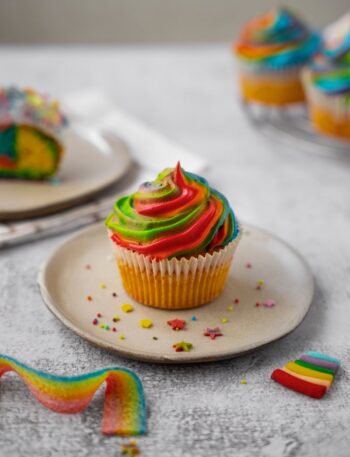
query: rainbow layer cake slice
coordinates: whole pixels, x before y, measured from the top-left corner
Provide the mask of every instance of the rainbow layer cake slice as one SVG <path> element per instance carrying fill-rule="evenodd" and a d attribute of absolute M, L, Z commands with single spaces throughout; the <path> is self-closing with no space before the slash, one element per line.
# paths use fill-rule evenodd
<path fill-rule="evenodd" d="M 64 151 L 62 133 L 67 124 L 67 120 L 61 112 L 58 103 L 30 89 L 0 88 L 0 177 L 7 178 L 36 179 L 43 179 L 51 177 L 56 173 Z"/>

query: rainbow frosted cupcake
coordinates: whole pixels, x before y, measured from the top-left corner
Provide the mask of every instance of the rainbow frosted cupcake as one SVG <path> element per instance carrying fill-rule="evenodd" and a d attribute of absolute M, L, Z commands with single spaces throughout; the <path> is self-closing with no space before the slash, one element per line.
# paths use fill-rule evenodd
<path fill-rule="evenodd" d="M 62 133 L 67 124 L 67 120 L 60 110 L 57 102 L 39 94 L 31 89 L 20 89 L 12 87 L 8 88 L 0 88 L 0 177 L 30 179 L 43 179 L 51 177 L 57 172 L 63 153 Z"/>
<path fill-rule="evenodd" d="M 303 70 L 303 79 L 308 101 L 308 106 L 311 120 L 315 128 L 322 133 L 342 139 L 350 139 L 350 13 L 342 19 L 326 29 L 324 36 L 324 47 L 322 52 L 311 66 Z"/>
<path fill-rule="evenodd" d="M 207 181 L 201 177 L 184 171 L 179 164 L 173 169 L 167 169 L 160 173 L 154 181 L 145 183 L 132 195 L 122 197 L 116 201 L 114 208 L 106 221 L 110 238 L 114 247 L 117 262 L 125 290 L 133 298 L 143 304 L 163 309 L 182 309 L 196 307 L 209 302 L 218 296 L 222 291 L 226 282 L 232 259 L 240 237 L 240 229 L 234 214 L 226 198 L 208 185 Z"/>
<path fill-rule="evenodd" d="M 240 77 L 240 87 L 243 98 L 247 101 L 280 106 L 296 103 L 304 101 L 304 93 L 300 77 L 300 72 L 303 66 L 308 63 L 319 48 L 321 42 L 319 34 L 311 30 L 287 9 L 281 8 L 272 11 L 247 23 L 234 46 L 234 52 L 238 58 Z"/>

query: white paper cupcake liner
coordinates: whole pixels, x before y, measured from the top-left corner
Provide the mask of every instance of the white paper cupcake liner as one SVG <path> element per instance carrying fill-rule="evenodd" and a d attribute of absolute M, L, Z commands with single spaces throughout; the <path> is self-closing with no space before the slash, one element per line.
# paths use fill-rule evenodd
<path fill-rule="evenodd" d="M 240 60 L 238 60 L 239 70 L 242 75 L 266 78 L 290 79 L 292 80 L 300 78 L 300 73 L 304 66 L 305 65 L 293 65 L 279 68 L 268 66 L 262 66 L 247 62 L 243 62 Z"/>
<path fill-rule="evenodd" d="M 159 274 L 162 276 L 166 275 L 178 277 L 184 274 L 186 278 L 190 272 L 194 274 L 211 269 L 217 268 L 223 265 L 230 263 L 237 246 L 240 239 L 240 232 L 239 235 L 224 248 L 216 251 L 195 257 L 177 259 L 177 258 L 157 260 L 145 255 L 129 250 L 118 245 L 112 241 L 113 248 L 117 259 L 130 267 L 135 268 L 142 272 L 146 271 L 147 275 L 151 275 L 155 276 Z M 112 237 L 112 232 L 109 230 L 109 236 Z"/>

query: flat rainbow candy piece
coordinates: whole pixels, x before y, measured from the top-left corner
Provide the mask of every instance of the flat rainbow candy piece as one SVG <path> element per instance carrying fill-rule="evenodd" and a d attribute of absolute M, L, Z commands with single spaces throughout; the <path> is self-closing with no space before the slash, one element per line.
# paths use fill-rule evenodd
<path fill-rule="evenodd" d="M 146 433 L 146 407 L 142 383 L 135 373 L 125 368 L 113 367 L 78 376 L 57 376 L 36 370 L 8 356 L 0 355 L 0 377 L 7 372 L 13 371 L 20 376 L 36 399 L 50 410 L 61 413 L 79 413 L 85 409 L 102 383 L 106 383 L 103 418 L 102 423 L 102 433 L 106 435 L 140 435 Z"/>
<path fill-rule="evenodd" d="M 340 365 L 340 360 L 314 351 L 310 351 L 293 362 L 289 362 L 281 369 L 275 369 L 270 377 L 277 382 L 290 389 L 317 399 L 321 399 L 331 386 L 335 375 Z"/>

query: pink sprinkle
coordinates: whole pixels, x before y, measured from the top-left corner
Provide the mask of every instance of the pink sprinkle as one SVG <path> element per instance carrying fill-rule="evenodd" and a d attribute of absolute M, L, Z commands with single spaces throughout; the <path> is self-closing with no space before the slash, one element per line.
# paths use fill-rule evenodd
<path fill-rule="evenodd" d="M 257 290 L 261 290 L 261 286 L 259 285 L 257 285 L 256 288 Z"/>
<path fill-rule="evenodd" d="M 98 318 L 101 318 L 102 316 L 101 312 L 100 314 L 99 312 L 97 315 Z"/>
<path fill-rule="evenodd" d="M 252 269 L 252 264 L 248 262 L 246 265 L 246 268 L 250 269 L 251 267 Z"/>
<path fill-rule="evenodd" d="M 113 332 L 116 332 L 117 330 L 114 326 L 112 329 Z"/>
<path fill-rule="evenodd" d="M 89 264 L 88 264 L 84 267 L 88 270 L 92 269 L 91 268 L 91 265 Z"/>
<path fill-rule="evenodd" d="M 240 302 L 238 298 L 237 297 L 234 301 L 235 304 L 239 304 L 239 302 Z"/>
<path fill-rule="evenodd" d="M 94 324 L 92 325 L 97 325 L 98 324 L 98 320 L 95 318 L 92 323 Z"/>
<path fill-rule="evenodd" d="M 260 306 L 260 303 L 258 302 L 256 302 L 255 306 L 258 307 Z"/>
<path fill-rule="evenodd" d="M 266 308 L 271 308 L 275 306 L 276 306 L 276 301 L 271 299 L 270 299 L 263 301 L 263 306 L 268 307 Z"/>

